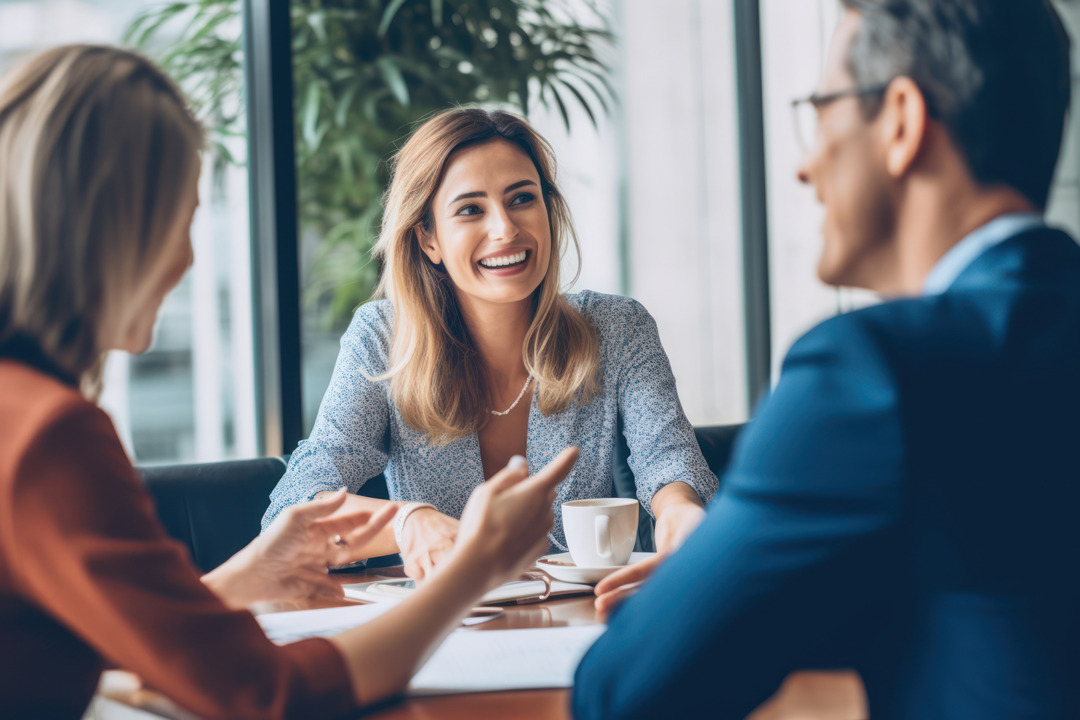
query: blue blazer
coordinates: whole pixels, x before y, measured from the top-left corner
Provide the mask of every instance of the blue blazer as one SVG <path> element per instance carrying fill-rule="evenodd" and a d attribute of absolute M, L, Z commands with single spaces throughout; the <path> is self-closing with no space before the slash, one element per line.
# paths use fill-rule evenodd
<path fill-rule="evenodd" d="M 572 707 L 576 718 L 742 718 L 772 694 L 789 671 L 817 667 L 852 667 L 864 677 L 873 719 L 923 720 L 1080 718 L 1080 246 L 1059 230 L 1040 229 L 1014 236 L 980 255 L 943 294 L 895 301 L 829 319 L 795 343 L 785 361 L 780 381 L 738 442 L 735 455 L 702 525 L 618 613 L 577 670 Z"/>

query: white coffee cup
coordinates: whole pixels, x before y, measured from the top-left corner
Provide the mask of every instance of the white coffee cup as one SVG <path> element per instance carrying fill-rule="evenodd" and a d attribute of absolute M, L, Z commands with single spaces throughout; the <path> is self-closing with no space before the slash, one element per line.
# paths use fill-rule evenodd
<path fill-rule="evenodd" d="M 633 551 L 637 534 L 638 516 L 638 501 L 620 497 L 571 501 L 562 504 L 562 520 L 569 550 L 575 564 L 579 567 L 608 567 L 626 565 Z"/>

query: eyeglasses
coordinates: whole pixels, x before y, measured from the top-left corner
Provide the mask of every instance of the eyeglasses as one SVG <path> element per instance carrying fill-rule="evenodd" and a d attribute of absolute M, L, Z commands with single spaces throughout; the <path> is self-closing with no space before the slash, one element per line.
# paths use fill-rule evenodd
<path fill-rule="evenodd" d="M 883 94 L 889 86 L 889 82 L 875 85 L 863 87 L 854 87 L 829 93 L 822 94 L 814 93 L 804 98 L 796 99 L 791 102 L 797 140 L 801 149 L 804 153 L 809 151 L 816 142 L 818 130 L 818 113 L 820 109 L 838 100 L 848 97 L 859 97 Z"/>

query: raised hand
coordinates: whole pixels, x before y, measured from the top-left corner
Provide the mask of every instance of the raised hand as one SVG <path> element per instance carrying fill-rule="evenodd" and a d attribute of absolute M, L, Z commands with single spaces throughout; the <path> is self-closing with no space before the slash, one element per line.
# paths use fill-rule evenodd
<path fill-rule="evenodd" d="M 553 505 L 556 499 L 556 488 L 571 470 L 578 456 L 578 448 L 566 449 L 535 475 L 529 477 L 525 458 L 515 457 L 508 466 L 474 491 L 463 512 L 454 554 L 474 557 L 491 571 L 494 584 L 516 577 L 547 551 L 547 534 L 553 524 Z"/>

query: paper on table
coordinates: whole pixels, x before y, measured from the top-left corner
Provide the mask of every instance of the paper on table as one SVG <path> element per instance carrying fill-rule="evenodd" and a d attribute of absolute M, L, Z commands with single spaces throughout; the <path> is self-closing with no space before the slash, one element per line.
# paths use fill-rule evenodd
<path fill-rule="evenodd" d="M 508 690 L 571 687 L 575 670 L 581 658 L 606 628 L 602 624 L 551 628 L 479 631 L 459 630 L 450 635 L 414 677 L 407 691 L 409 695 L 429 695 Z"/>
<path fill-rule="evenodd" d="M 410 580 L 382 580 L 369 582 L 343 585 L 345 596 L 352 599 L 380 603 L 399 603 L 415 591 L 415 583 Z M 527 602 L 534 601 L 545 590 L 543 581 L 512 581 L 499 586 L 486 593 L 479 601 L 480 605 L 512 603 L 518 599 Z M 570 595 L 593 594 L 593 586 L 559 581 L 551 581 L 550 586 L 550 596 L 554 598 Z"/>
<path fill-rule="evenodd" d="M 273 613 L 258 615 L 256 618 L 269 638 L 280 645 L 309 637 L 319 636 L 324 637 L 331 636 L 362 624 L 386 612 L 392 606 L 371 604 L 321 609 Z"/>

